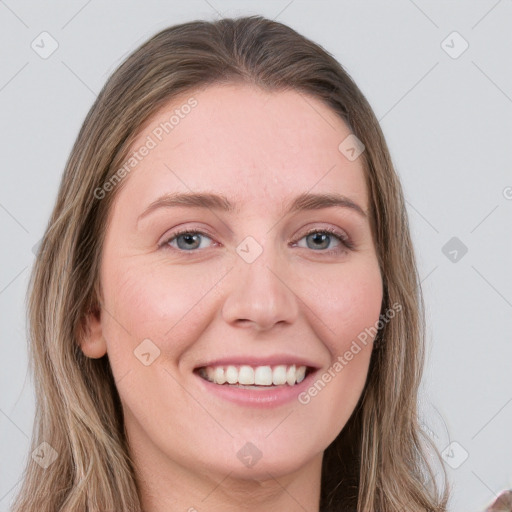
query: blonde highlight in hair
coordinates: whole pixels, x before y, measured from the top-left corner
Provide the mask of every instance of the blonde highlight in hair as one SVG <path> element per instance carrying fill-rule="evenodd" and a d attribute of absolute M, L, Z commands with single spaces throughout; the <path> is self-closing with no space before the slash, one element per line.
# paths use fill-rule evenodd
<path fill-rule="evenodd" d="M 108 80 L 85 119 L 67 163 L 54 208 L 33 268 L 28 293 L 28 328 L 30 364 L 36 387 L 36 411 L 31 450 L 46 442 L 57 452 L 57 460 L 45 469 L 29 458 L 22 484 L 14 503 L 13 512 L 141 512 L 140 495 L 125 433 L 121 403 L 107 356 L 97 359 L 86 358 L 80 348 L 80 339 L 85 335 L 85 315 L 97 313 L 101 300 L 100 268 L 103 242 L 113 201 L 123 185 L 122 181 L 100 200 L 93 193 L 112 178 L 123 163 L 134 140 L 142 128 L 165 103 L 209 85 L 240 82 L 255 85 L 269 91 L 291 90 L 320 99 L 342 118 L 367 149 L 362 155 L 369 194 L 371 227 L 383 280 L 382 313 L 395 304 L 401 304 L 401 312 L 378 331 L 362 396 L 344 429 L 326 450 L 323 458 L 320 512 L 350 510 L 360 512 L 445 511 L 449 493 L 445 468 L 435 445 L 421 430 L 416 406 L 424 361 L 424 307 L 401 185 L 394 170 L 384 137 L 370 105 L 342 66 L 322 48 L 285 25 L 257 16 L 211 22 L 199 21 L 186 23 L 162 30 L 130 55 Z M 444 474 L 444 490 L 439 488 L 426 454 L 425 443 L 433 450 Z"/>

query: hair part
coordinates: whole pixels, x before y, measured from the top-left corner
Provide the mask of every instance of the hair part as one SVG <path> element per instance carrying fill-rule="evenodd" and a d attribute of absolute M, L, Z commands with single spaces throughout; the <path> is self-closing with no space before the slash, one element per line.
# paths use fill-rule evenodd
<path fill-rule="evenodd" d="M 450 489 L 439 489 L 424 446 L 432 448 L 447 480 L 445 468 L 434 442 L 420 429 L 417 407 L 418 393 L 424 362 L 424 307 L 401 185 L 393 167 L 383 133 L 368 102 L 343 67 L 321 47 L 285 25 L 257 16 L 243 18 L 188 22 L 161 31 L 131 54 L 110 77 L 87 115 L 68 159 L 54 208 L 33 268 L 28 293 L 28 330 L 30 363 L 36 386 L 36 413 L 32 441 L 32 451 L 45 441 L 59 454 L 56 462 L 44 469 L 29 458 L 24 474 L 24 479 L 12 512 L 141 511 L 140 495 L 126 439 L 121 402 L 107 356 L 97 359 L 86 358 L 78 343 L 87 330 L 85 316 L 98 313 L 101 303 L 100 269 L 103 243 L 114 199 L 124 185 L 122 180 L 99 201 L 93 192 L 113 178 L 127 157 L 134 140 L 155 113 L 168 102 L 214 84 L 248 83 L 269 91 L 293 90 L 320 100 L 338 114 L 365 146 L 362 158 L 369 198 L 370 222 L 383 282 L 382 314 L 397 302 L 402 311 L 380 329 L 374 344 L 367 381 L 359 401 L 346 426 L 326 450 L 323 458 L 320 511 L 353 510 L 360 512 L 403 511 L 445 511 Z"/>

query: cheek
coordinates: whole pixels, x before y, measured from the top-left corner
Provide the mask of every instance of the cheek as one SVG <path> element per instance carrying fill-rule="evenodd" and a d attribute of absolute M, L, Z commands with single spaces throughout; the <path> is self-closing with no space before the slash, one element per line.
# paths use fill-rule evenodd
<path fill-rule="evenodd" d="M 162 356 L 169 354 L 175 360 L 188 346 L 193 338 L 199 336 L 202 326 L 212 316 L 211 305 L 208 309 L 209 296 L 213 296 L 212 291 L 225 273 L 221 268 L 211 268 L 209 272 L 200 271 L 200 266 L 190 266 L 186 268 L 163 268 L 161 263 L 149 264 L 134 258 L 129 262 L 118 261 L 116 267 L 106 268 L 103 274 L 104 292 L 109 301 L 105 306 L 108 311 L 107 318 L 103 325 L 106 339 L 110 342 L 109 351 L 126 355 L 128 345 L 132 352 L 144 339 L 149 339 L 162 349 Z"/>
<path fill-rule="evenodd" d="M 336 357 L 349 349 L 353 340 L 357 340 L 359 336 L 378 322 L 382 303 L 383 291 L 380 270 L 376 261 L 371 259 L 360 261 L 353 264 L 342 265 L 335 271 L 326 268 L 325 274 L 317 272 L 301 280 L 301 294 L 308 299 L 304 300 L 319 319 L 311 325 L 317 325 L 320 330 L 317 334 L 330 351 L 332 356 Z M 368 342 L 374 338 L 367 336 Z"/>
<path fill-rule="evenodd" d="M 336 273 L 330 272 L 329 279 L 322 280 L 328 284 L 322 289 L 318 286 L 319 280 L 316 274 L 316 279 L 304 282 L 310 288 L 309 301 L 315 308 L 314 312 L 322 321 L 316 321 L 317 333 L 330 353 L 331 359 L 329 366 L 322 369 L 314 382 L 299 398 L 300 404 L 305 404 L 312 416 L 324 418 L 326 432 L 330 435 L 334 432 L 338 433 L 345 425 L 355 408 L 363 390 L 367 377 L 373 346 L 372 342 L 375 336 L 381 308 L 383 290 L 381 276 L 378 264 L 372 262 L 364 265 L 347 267 Z"/>

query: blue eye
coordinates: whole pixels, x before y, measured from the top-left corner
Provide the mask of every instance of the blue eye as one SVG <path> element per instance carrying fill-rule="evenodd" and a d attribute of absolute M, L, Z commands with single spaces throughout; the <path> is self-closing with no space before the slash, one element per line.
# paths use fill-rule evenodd
<path fill-rule="evenodd" d="M 354 244 L 350 241 L 346 235 L 334 229 L 328 228 L 323 229 L 312 229 L 300 238 L 294 244 L 303 239 L 312 241 L 312 247 L 307 244 L 305 248 L 309 248 L 314 251 L 326 255 L 340 254 L 350 250 L 354 249 Z M 201 247 L 201 238 L 212 239 L 208 235 L 201 231 L 192 229 L 185 229 L 172 234 L 170 238 L 161 243 L 162 247 L 184 252 L 197 252 L 196 249 L 204 249 L 208 247 Z M 334 238 L 338 243 L 334 248 L 328 249 Z M 303 248 L 305 246 L 297 246 Z"/>
<path fill-rule="evenodd" d="M 345 252 L 354 248 L 353 243 L 349 240 L 347 236 L 336 230 L 331 228 L 326 228 L 324 229 L 313 229 L 304 235 L 300 240 L 304 239 L 312 241 L 313 245 L 312 250 L 326 254 L 333 254 Z M 328 249 L 328 247 L 333 238 L 338 241 L 338 245 L 333 249 Z M 317 244 L 317 248 L 313 248 L 315 244 Z M 305 248 L 311 248 L 307 244 Z"/>
<path fill-rule="evenodd" d="M 163 244 L 164 246 L 171 245 L 171 241 L 172 242 L 176 241 L 178 246 L 177 249 L 186 251 L 198 249 L 200 244 L 200 239 L 198 244 L 198 237 L 204 237 L 209 238 L 206 234 L 200 231 L 196 230 L 183 230 L 173 234 L 171 238 L 167 239 Z M 179 243 L 181 239 L 182 243 Z M 174 246 L 170 246 L 174 248 Z"/>

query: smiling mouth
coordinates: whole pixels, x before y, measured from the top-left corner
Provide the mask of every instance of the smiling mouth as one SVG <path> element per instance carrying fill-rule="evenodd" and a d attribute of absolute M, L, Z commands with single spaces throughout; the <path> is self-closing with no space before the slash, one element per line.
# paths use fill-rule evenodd
<path fill-rule="evenodd" d="M 315 369 L 307 366 L 291 364 L 293 365 L 266 365 L 262 366 L 240 365 L 208 366 L 198 368 L 193 371 L 203 379 L 215 384 L 251 389 L 267 389 L 271 387 L 284 386 L 293 386 L 300 383 Z"/>

